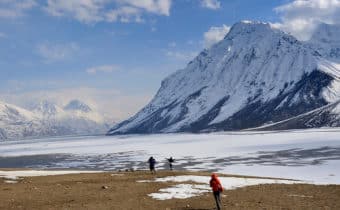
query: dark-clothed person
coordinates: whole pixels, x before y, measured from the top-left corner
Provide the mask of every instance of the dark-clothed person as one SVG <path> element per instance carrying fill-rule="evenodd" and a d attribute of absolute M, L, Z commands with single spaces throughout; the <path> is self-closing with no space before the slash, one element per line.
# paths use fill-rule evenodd
<path fill-rule="evenodd" d="M 170 170 L 173 170 L 173 164 L 175 160 L 174 161 L 173 157 L 169 157 L 171 158 L 167 159 L 169 163 Z"/>
<path fill-rule="evenodd" d="M 156 173 L 155 167 L 156 161 L 155 159 L 151 156 L 148 161 L 149 165 L 149 166 L 151 173 Z"/>

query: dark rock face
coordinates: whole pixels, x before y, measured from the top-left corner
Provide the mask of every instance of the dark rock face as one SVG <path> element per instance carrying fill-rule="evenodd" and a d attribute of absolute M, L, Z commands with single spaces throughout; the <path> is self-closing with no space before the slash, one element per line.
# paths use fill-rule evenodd
<path fill-rule="evenodd" d="M 211 130 L 238 130 L 260 126 L 267 122 L 276 122 L 299 115 L 312 110 L 326 105 L 327 103 L 320 95 L 322 88 L 330 84 L 333 78 L 323 72 L 317 71 L 313 71 L 312 73 L 303 77 L 295 86 L 292 90 L 286 93 L 283 93 L 273 100 L 262 104 L 260 101 L 254 101 L 229 118 L 225 121 L 211 126 Z M 295 98 L 297 102 L 295 104 L 294 100 Z M 280 104 L 283 105 L 279 107 Z"/>
<path fill-rule="evenodd" d="M 312 111 L 292 118 L 287 120 L 262 127 L 256 128 L 253 130 L 277 130 L 300 129 L 315 128 L 326 127 L 339 127 L 340 125 L 339 115 L 332 113 L 332 110 L 336 108 L 336 107 L 340 105 L 340 102 L 336 102 L 322 107 Z"/>

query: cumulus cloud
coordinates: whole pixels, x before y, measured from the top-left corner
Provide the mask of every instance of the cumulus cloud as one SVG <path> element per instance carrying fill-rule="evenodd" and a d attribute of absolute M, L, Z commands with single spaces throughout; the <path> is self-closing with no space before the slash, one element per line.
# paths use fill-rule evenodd
<path fill-rule="evenodd" d="M 221 8 L 221 2 L 218 0 L 201 0 L 201 5 L 202 7 L 214 10 Z"/>
<path fill-rule="evenodd" d="M 123 5 L 127 5 L 132 6 L 136 8 L 140 8 L 152 13 L 169 16 L 170 14 L 170 10 L 172 1 L 170 0 L 115 0 L 116 2 L 121 4 Z"/>
<path fill-rule="evenodd" d="M 74 18 L 79 21 L 84 22 L 94 22 L 102 20 L 102 18 L 99 13 L 99 11 L 103 8 L 105 1 L 99 0 L 89 0 L 85 1 L 79 0 L 48 0 L 47 5 L 45 9 L 47 13 L 53 16 L 61 17 L 64 16 L 68 16 Z"/>
<path fill-rule="evenodd" d="M 134 22 L 141 23 L 139 22 L 144 22 L 143 17 L 142 19 L 140 10 L 134 7 L 126 6 L 115 9 L 114 9 L 108 12 L 105 17 L 105 20 L 109 22 L 114 22 L 119 21 L 125 23 Z"/>
<path fill-rule="evenodd" d="M 55 43 L 46 42 L 39 44 L 37 47 L 37 52 L 44 60 L 47 63 L 60 61 L 69 59 L 70 58 L 77 52 L 79 48 L 77 44 L 75 43 Z"/>
<path fill-rule="evenodd" d="M 274 24 L 274 26 L 278 27 L 285 31 L 289 32 L 301 40 L 308 40 L 317 26 L 321 23 L 336 24 L 340 24 L 340 0 L 294 0 L 294 1 L 284 5 L 275 8 L 275 11 L 281 15 L 282 22 Z"/>
<path fill-rule="evenodd" d="M 34 1 L 36 0 L 0 0 L 0 18 L 15 18 L 20 17 L 25 15 L 25 13 L 37 5 L 38 4 Z"/>
<path fill-rule="evenodd" d="M 47 13 L 53 16 L 64 17 L 68 17 L 73 18 L 81 22 L 88 23 L 93 23 L 102 21 L 111 22 L 143 22 L 142 16 L 146 13 L 169 16 L 172 0 L 85 0 L 48 0 L 47 5 L 45 9 Z"/>
<path fill-rule="evenodd" d="M 211 47 L 214 44 L 222 40 L 229 31 L 230 29 L 230 27 L 225 25 L 223 25 L 219 27 L 211 27 L 208 31 L 204 33 L 204 47 L 207 48 Z"/>
<path fill-rule="evenodd" d="M 93 67 L 86 69 L 86 72 L 89 74 L 106 73 L 111 73 L 115 71 L 120 70 L 120 67 L 116 65 L 104 65 L 100 66 Z"/>

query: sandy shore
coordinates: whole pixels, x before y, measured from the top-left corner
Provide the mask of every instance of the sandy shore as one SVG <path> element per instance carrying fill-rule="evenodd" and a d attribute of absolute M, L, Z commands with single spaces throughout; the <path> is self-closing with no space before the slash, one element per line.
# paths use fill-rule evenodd
<path fill-rule="evenodd" d="M 169 182 L 159 183 L 161 182 L 136 182 L 140 180 L 151 180 L 157 177 L 163 177 L 176 175 L 211 175 L 207 173 L 174 172 L 166 171 L 160 171 L 155 176 L 146 171 L 139 171 L 137 172 L 113 172 L 89 174 L 76 174 L 36 177 L 26 177 L 13 184 L 4 182 L 4 178 L 0 180 L 0 209 L 102 209 L 137 209 L 158 210 L 162 209 L 166 210 L 175 209 L 208 210 L 214 209 L 214 201 L 211 193 L 205 193 L 199 196 L 186 199 L 174 199 L 161 201 L 151 198 L 148 194 L 156 192 L 160 189 L 168 187 L 174 184 Z M 295 209 L 299 210 L 304 209 L 340 209 L 340 185 L 278 184 L 268 184 L 247 187 L 224 191 L 222 196 L 224 209 Z"/>

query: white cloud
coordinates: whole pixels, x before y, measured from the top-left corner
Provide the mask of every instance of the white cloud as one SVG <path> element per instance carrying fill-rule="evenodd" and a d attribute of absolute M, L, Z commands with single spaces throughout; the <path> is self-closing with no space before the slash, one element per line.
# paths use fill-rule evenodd
<path fill-rule="evenodd" d="M 201 5 L 202 7 L 214 10 L 218 10 L 217 9 L 221 8 L 221 2 L 218 0 L 201 0 Z"/>
<path fill-rule="evenodd" d="M 146 13 L 169 16 L 170 12 L 172 0 L 48 0 L 47 5 L 45 9 L 47 13 L 53 16 L 66 17 L 73 18 L 81 22 L 88 23 L 93 23 L 102 21 L 111 22 L 143 22 L 142 16 Z"/>
<path fill-rule="evenodd" d="M 219 27 L 211 27 L 208 31 L 204 33 L 204 47 L 207 48 L 211 47 L 214 44 L 222 40 L 226 35 L 229 32 L 230 28 L 229 26 L 223 25 Z"/>
<path fill-rule="evenodd" d="M 164 15 L 169 16 L 170 14 L 170 10 L 172 2 L 172 0 L 114 0 L 117 2 L 123 5 L 129 5 L 138 8 L 143 9 L 149 12 L 161 15 Z"/>
<path fill-rule="evenodd" d="M 86 72 L 89 74 L 96 74 L 101 72 L 104 73 L 111 73 L 113 72 L 122 69 L 119 66 L 115 65 L 104 65 L 100 66 L 93 67 L 86 69 Z"/>
<path fill-rule="evenodd" d="M 25 15 L 25 11 L 26 12 L 36 6 L 38 4 L 34 1 L 36 0 L 0 0 L 0 18 L 17 18 Z"/>
<path fill-rule="evenodd" d="M 177 51 L 167 50 L 166 52 L 166 56 L 167 56 L 174 59 L 187 62 L 191 60 L 196 56 L 197 56 L 198 53 L 195 51 Z"/>
<path fill-rule="evenodd" d="M 48 0 L 47 5 L 45 9 L 48 13 L 49 14 L 53 16 L 59 16 L 57 17 L 67 16 L 71 17 L 79 21 L 88 23 L 91 22 L 96 22 L 102 20 L 102 18 L 99 13 L 102 8 L 103 8 L 105 1 L 103 0 L 85 0 L 87 1 L 79 0 Z"/>
<path fill-rule="evenodd" d="M 144 22 L 143 17 L 142 19 L 140 10 L 134 7 L 126 6 L 116 9 L 112 10 L 106 13 L 105 20 L 109 22 L 114 22 L 119 21 L 124 23 L 135 22 L 139 23 L 140 22 Z"/>
<path fill-rule="evenodd" d="M 55 43 L 46 42 L 39 44 L 37 47 L 37 53 L 43 58 L 45 62 L 55 62 L 70 59 L 79 49 L 78 45 L 75 43 Z"/>
<path fill-rule="evenodd" d="M 275 8 L 275 11 L 281 15 L 282 22 L 274 24 L 274 26 L 278 27 L 285 31 L 289 32 L 301 40 L 308 40 L 319 23 L 338 24 L 340 23 L 340 0 L 294 0 L 294 1 L 284 5 Z"/>

